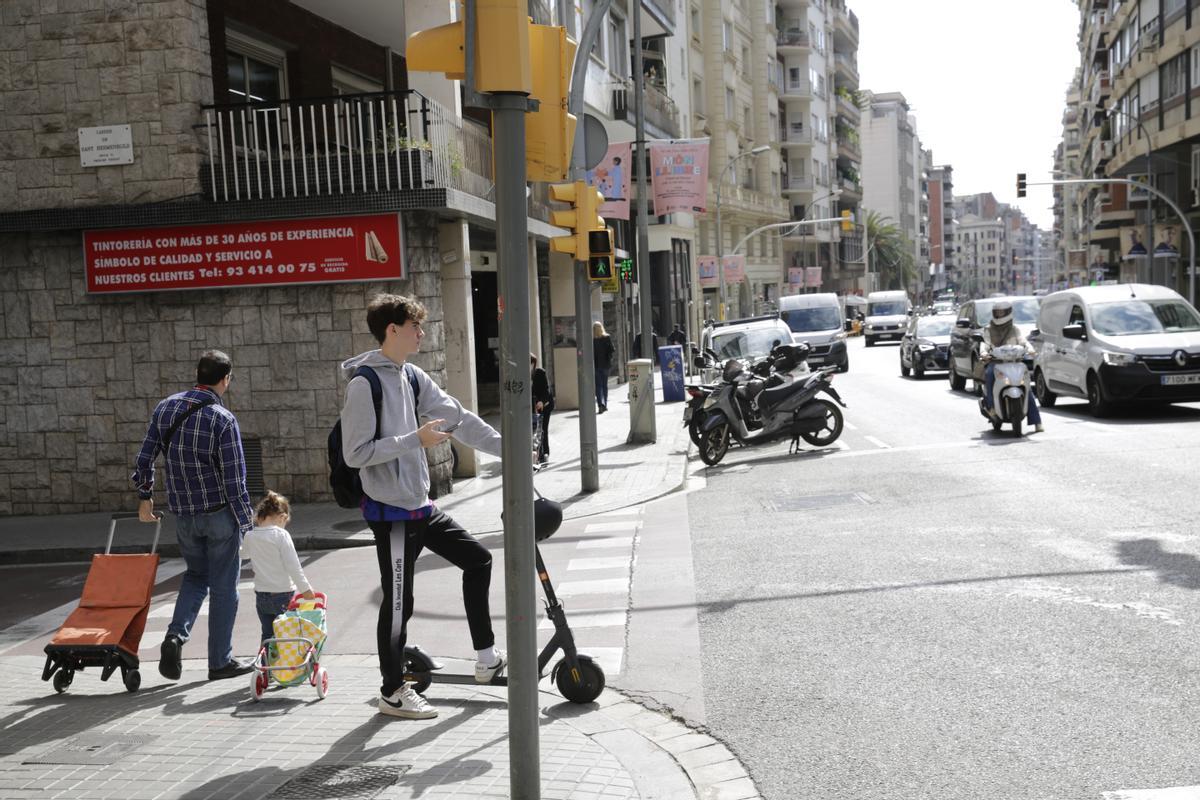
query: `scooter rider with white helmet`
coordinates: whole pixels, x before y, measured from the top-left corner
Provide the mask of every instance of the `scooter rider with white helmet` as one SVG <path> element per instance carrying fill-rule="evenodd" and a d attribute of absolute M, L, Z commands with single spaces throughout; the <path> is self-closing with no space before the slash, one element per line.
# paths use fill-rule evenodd
<path fill-rule="evenodd" d="M 980 358 L 985 364 L 985 380 L 984 401 L 989 413 L 994 414 L 993 401 L 993 394 L 995 382 L 995 367 L 991 354 L 992 348 L 1008 345 L 1023 346 L 1031 358 L 1034 354 L 1034 350 L 1013 322 L 1014 316 L 1012 301 L 999 299 L 992 307 L 992 319 L 988 326 L 984 329 L 980 346 Z M 1035 426 L 1035 432 L 1043 432 L 1044 428 L 1035 397 L 1031 391 L 1028 397 L 1027 420 Z"/>

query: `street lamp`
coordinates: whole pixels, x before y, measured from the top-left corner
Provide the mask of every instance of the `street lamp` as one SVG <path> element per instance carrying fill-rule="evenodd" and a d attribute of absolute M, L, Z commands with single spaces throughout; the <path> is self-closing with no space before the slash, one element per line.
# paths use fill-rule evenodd
<path fill-rule="evenodd" d="M 725 175 L 731 166 L 739 159 L 747 156 L 761 154 L 772 149 L 767 145 L 761 145 L 733 156 L 726 165 L 719 176 L 716 193 L 716 228 L 717 250 L 717 264 L 719 276 L 718 307 L 718 317 L 723 320 L 725 316 L 726 286 L 723 261 L 723 236 L 721 218 L 721 191 Z"/>
<path fill-rule="evenodd" d="M 842 189 L 839 187 L 812 201 L 804 206 L 802 214 L 802 219 L 807 219 L 810 211 L 817 203 L 823 200 L 832 198 L 836 200 L 842 193 Z M 803 266 L 807 266 L 806 250 L 807 226 L 796 226 L 801 228 L 801 244 L 800 251 L 804 262 Z M 794 232 L 794 227 L 791 232 Z"/>

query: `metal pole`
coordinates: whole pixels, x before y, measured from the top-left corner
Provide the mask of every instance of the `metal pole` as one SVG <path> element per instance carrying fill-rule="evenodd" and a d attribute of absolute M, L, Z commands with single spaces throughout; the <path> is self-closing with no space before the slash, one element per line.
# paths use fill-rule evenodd
<path fill-rule="evenodd" d="M 653 443 L 657 439 L 654 409 L 655 391 L 653 364 L 657 354 L 653 352 L 652 329 L 652 272 L 649 258 L 646 183 L 649 164 L 645 129 L 643 53 L 641 30 L 641 0 L 634 4 L 633 17 L 635 98 L 638 178 L 637 193 L 638 228 L 637 243 L 637 261 L 642 341 L 641 357 L 651 359 L 652 365 L 649 371 L 649 401 L 653 410 L 649 415 L 649 442 Z"/>
<path fill-rule="evenodd" d="M 595 395 L 594 346 L 592 337 L 591 286 L 586 274 L 586 262 L 576 260 L 573 265 L 577 359 L 577 387 L 579 398 L 580 473 L 581 492 L 589 493 L 599 490 L 598 447 Z M 582 180 L 585 174 L 585 129 L 583 107 L 583 96 L 588 58 L 612 0 L 601 0 L 593 6 L 592 13 L 586 21 L 577 48 L 567 109 L 578 118 L 570 174 L 571 180 Z M 559 23 L 565 26 L 567 15 L 574 13 L 574 4 L 563 0 L 558 0 Z"/>
<path fill-rule="evenodd" d="M 502 484 L 506 598 L 506 627 L 510 661 L 508 688 L 510 760 L 510 798 L 537 800 L 540 796 L 538 706 L 537 619 L 532 470 L 531 396 L 528 365 L 530 348 L 525 165 L 525 136 L 527 97 L 521 93 L 492 94 L 495 163 L 498 266 L 501 290 L 500 321 L 502 461 L 505 468 Z"/>
<path fill-rule="evenodd" d="M 725 166 L 719 176 L 716 192 L 716 248 L 718 273 L 719 279 L 717 319 L 723 322 L 726 318 L 725 307 L 726 288 L 723 261 L 723 237 L 721 217 L 721 190 L 725 172 L 732 163 L 732 159 Z"/>

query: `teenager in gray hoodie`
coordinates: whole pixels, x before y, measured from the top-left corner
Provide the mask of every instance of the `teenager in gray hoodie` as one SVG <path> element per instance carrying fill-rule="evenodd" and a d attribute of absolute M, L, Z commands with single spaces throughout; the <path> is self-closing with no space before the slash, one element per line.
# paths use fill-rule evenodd
<path fill-rule="evenodd" d="M 404 718 L 423 719 L 437 716 L 437 711 L 402 678 L 408 621 L 413 611 L 414 562 L 425 547 L 463 570 L 463 598 L 473 645 L 477 653 L 475 676 L 478 683 L 488 683 L 507 665 L 504 653 L 494 647 L 495 639 L 490 620 L 489 595 L 492 559 L 486 548 L 433 504 L 429 497 L 430 480 L 425 450 L 452 436 L 464 445 L 500 457 L 501 434 L 442 390 L 424 371 L 407 360 L 420 349 L 426 310 L 416 299 L 400 295 L 380 294 L 369 303 L 366 323 L 381 347 L 346 360 L 341 366 L 349 381 L 341 415 L 343 454 L 346 464 L 359 469 L 365 497 L 361 508 L 375 539 L 383 596 L 376 633 L 382 679 L 379 712 Z M 375 438 L 376 419 L 369 380 L 354 373 L 363 366 L 374 369 L 383 388 L 379 439 Z M 418 391 L 415 404 L 413 380 Z"/>

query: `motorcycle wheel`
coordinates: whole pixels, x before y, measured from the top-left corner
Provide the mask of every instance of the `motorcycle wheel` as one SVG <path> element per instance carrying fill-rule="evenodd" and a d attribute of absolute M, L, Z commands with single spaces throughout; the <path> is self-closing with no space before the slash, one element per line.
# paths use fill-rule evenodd
<path fill-rule="evenodd" d="M 689 436 L 694 444 L 699 447 L 703 435 L 702 424 L 705 416 L 701 413 L 697 412 L 689 422 L 688 427 Z"/>
<path fill-rule="evenodd" d="M 832 401 L 822 399 L 814 401 L 823 407 L 824 413 L 825 427 L 818 431 L 800 433 L 801 438 L 810 444 L 818 447 L 830 445 L 839 438 L 842 432 L 844 423 L 841 411 Z"/>
<path fill-rule="evenodd" d="M 1008 398 L 1008 415 L 1011 421 L 1013 436 L 1019 438 L 1022 434 L 1022 426 L 1024 414 L 1020 398 Z"/>
<path fill-rule="evenodd" d="M 726 423 L 717 426 L 703 433 L 702 438 L 698 446 L 701 459 L 707 466 L 714 466 L 720 462 L 728 450 L 729 442 L 729 427 Z"/>

